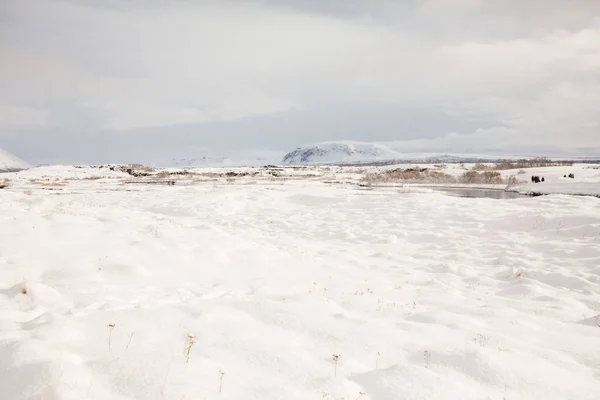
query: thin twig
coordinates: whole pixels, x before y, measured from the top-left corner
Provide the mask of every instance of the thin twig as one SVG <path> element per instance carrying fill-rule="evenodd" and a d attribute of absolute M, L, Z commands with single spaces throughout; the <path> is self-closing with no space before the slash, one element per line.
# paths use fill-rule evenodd
<path fill-rule="evenodd" d="M 111 349 L 112 333 L 112 332 L 115 327 L 115 324 L 109 324 L 107 325 L 108 331 L 108 349 L 110 353 Z"/>
<path fill-rule="evenodd" d="M 219 393 L 221 393 L 222 392 L 222 388 L 223 378 L 225 374 L 225 372 L 223 372 L 220 368 L 219 373 L 220 373 L 219 384 Z"/>
<path fill-rule="evenodd" d="M 125 350 L 129 350 L 128 349 L 131 343 L 133 337 L 135 333 L 136 332 L 132 332 L 130 336 L 127 344 Z"/>

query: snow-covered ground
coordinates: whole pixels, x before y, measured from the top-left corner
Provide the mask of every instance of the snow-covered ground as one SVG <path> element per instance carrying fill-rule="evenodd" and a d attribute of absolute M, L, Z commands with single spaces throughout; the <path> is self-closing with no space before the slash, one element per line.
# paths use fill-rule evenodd
<path fill-rule="evenodd" d="M 507 187 L 507 184 L 480 184 L 476 185 L 454 184 L 432 184 L 427 182 L 421 183 L 399 183 L 405 186 L 445 186 L 454 187 L 459 186 L 502 189 L 518 192 L 525 194 L 531 193 L 542 194 L 559 194 L 582 195 L 600 196 L 600 164 L 575 164 L 571 166 L 562 166 L 504 170 L 498 171 L 504 180 L 514 176 L 520 183 Z M 439 171 L 456 178 L 473 168 L 474 164 L 447 164 Z M 364 172 L 380 172 L 397 168 L 408 168 L 412 167 L 433 168 L 428 164 L 406 164 L 381 167 L 367 167 Z M 545 177 L 545 183 L 532 183 L 530 177 L 534 176 Z M 574 180 L 568 177 L 572 172 L 575 176 Z"/>
<path fill-rule="evenodd" d="M 560 195 L 504 200 L 460 198 L 421 189 L 368 189 L 326 182 L 358 181 L 364 169 L 314 168 L 282 171 L 299 179 L 283 179 L 264 168 L 259 174 L 207 181 L 184 178 L 195 184 L 168 186 L 131 183 L 129 174 L 104 168 L 46 167 L 6 175 L 12 185 L 0 192 L 0 399 L 4 400 L 47 399 L 187 399 L 383 400 L 394 399 L 562 399 L 595 400 L 600 398 L 600 199 Z M 545 171 L 548 185 L 596 185 L 600 170 L 580 168 L 571 182 Z"/>

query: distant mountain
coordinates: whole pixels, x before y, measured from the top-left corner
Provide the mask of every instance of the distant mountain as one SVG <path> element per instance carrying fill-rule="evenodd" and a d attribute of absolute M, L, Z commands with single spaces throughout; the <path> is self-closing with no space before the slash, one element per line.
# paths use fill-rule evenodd
<path fill-rule="evenodd" d="M 377 160 L 392 159 L 399 157 L 400 153 L 386 146 L 374 143 L 327 142 L 298 148 L 284 156 L 282 162 L 285 164 L 306 164 L 319 163 L 342 162 L 373 161 Z"/>
<path fill-rule="evenodd" d="M 496 160 L 500 157 L 491 156 L 462 154 L 413 153 L 405 153 L 392 142 L 386 143 L 342 142 L 325 142 L 298 148 L 286 154 L 283 158 L 283 164 L 384 164 L 408 162 L 431 163 L 473 162 L 484 162 L 488 160 Z"/>
<path fill-rule="evenodd" d="M 21 170 L 31 168 L 29 164 L 15 156 L 0 148 L 0 172 L 8 172 Z"/>
<path fill-rule="evenodd" d="M 183 158 L 175 159 L 169 162 L 164 162 L 160 163 L 160 166 L 180 168 L 185 167 L 225 167 L 248 166 L 257 166 L 272 163 L 274 159 L 267 157 L 218 157 L 203 156 L 195 158 L 194 157 L 188 158 Z"/>
<path fill-rule="evenodd" d="M 178 167 L 207 166 L 205 165 L 219 164 L 223 163 L 226 159 L 226 157 L 221 157 L 215 158 L 207 156 L 203 156 L 195 158 L 187 158 L 173 159 L 169 166 Z"/>
<path fill-rule="evenodd" d="M 504 160 L 527 158 L 535 158 L 535 155 L 528 156 L 522 155 L 492 155 L 461 153 L 408 153 L 404 151 L 405 142 L 363 142 L 337 141 L 318 143 L 304 146 L 287 153 L 273 150 L 255 149 L 244 149 L 225 153 L 208 148 L 185 150 L 184 154 L 178 154 L 176 158 L 159 161 L 152 165 L 159 167 L 189 168 L 194 167 L 228 167 L 259 166 L 271 164 L 287 165 L 308 164 L 339 165 L 364 165 L 421 164 L 463 163 L 489 163 Z"/>

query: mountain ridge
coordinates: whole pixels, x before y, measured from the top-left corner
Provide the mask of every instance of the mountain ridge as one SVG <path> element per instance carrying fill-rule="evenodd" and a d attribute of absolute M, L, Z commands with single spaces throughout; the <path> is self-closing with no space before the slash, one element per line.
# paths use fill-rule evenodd
<path fill-rule="evenodd" d="M 12 172 L 21 170 L 31 168 L 31 165 L 14 155 L 0 148 L 0 172 Z"/>
<path fill-rule="evenodd" d="M 359 142 L 339 141 L 337 142 L 324 142 L 298 147 L 284 155 L 281 162 L 288 165 L 318 164 L 351 165 L 383 165 L 413 163 L 431 164 L 440 163 L 477 163 L 496 162 L 500 160 L 530 159 L 540 157 L 539 155 L 498 155 L 463 153 L 428 152 L 410 153 L 403 151 L 401 142 Z M 600 157 L 548 157 L 557 160 L 565 159 L 572 160 L 580 160 L 584 162 L 597 161 Z"/>

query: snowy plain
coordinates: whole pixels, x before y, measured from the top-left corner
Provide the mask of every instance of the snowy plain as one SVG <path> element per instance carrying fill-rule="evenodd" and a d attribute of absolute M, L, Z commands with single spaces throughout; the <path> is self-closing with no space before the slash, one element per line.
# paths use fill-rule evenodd
<path fill-rule="evenodd" d="M 0 192 L 0 394 L 2 400 L 41 399 L 195 399 L 377 400 L 400 399 L 564 399 L 591 400 L 600 399 L 600 198 L 556 195 L 505 200 L 460 198 L 421 188 L 361 188 L 356 184 L 365 168 L 297 168 L 285 179 L 263 174 L 195 182 L 182 180 L 173 186 L 142 184 L 121 171 L 56 166 L 3 174 L 12 184 Z M 547 188 L 558 191 L 575 184 L 591 195 L 600 185 L 600 170 L 579 166 L 574 181 L 563 179 L 563 170 L 540 171 L 550 177 Z"/>

